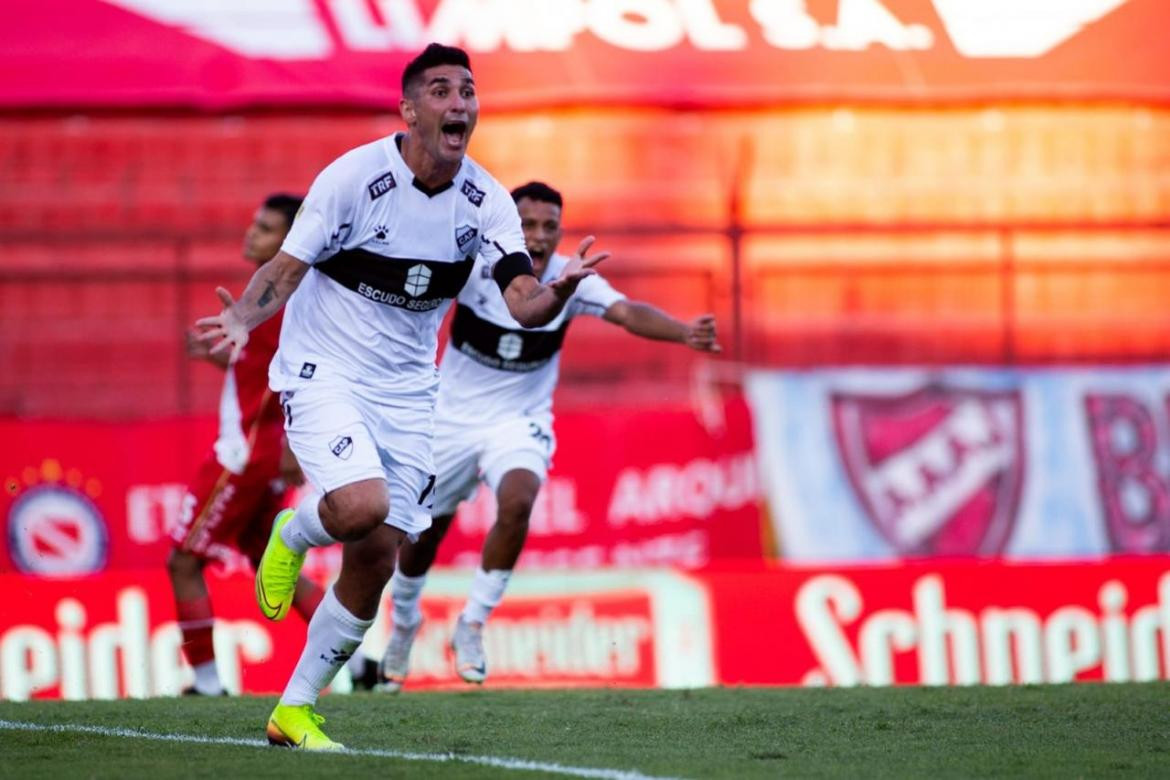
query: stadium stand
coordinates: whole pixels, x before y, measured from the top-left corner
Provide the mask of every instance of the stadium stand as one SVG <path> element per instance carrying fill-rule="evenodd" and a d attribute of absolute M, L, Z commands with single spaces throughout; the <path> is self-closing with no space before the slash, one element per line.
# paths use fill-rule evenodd
<path fill-rule="evenodd" d="M 614 108 L 496 115 L 479 130 L 472 152 L 507 184 L 545 178 L 567 194 L 565 251 L 587 230 L 616 255 L 604 270 L 620 288 L 685 316 L 712 309 L 719 317 L 727 359 L 776 365 L 1141 361 L 1164 358 L 1170 339 L 1170 110 L 1117 104 L 1006 105 L 933 108 L 843 106 L 696 113 Z M 0 379 L 0 402 L 5 412 L 54 416 L 143 417 L 207 410 L 214 401 L 218 378 L 187 365 L 181 354 L 182 328 L 211 305 L 214 284 L 240 287 L 248 277 L 235 238 L 259 198 L 274 189 L 304 190 L 317 170 L 343 150 L 397 128 L 393 115 L 263 113 L 226 116 L 113 113 L 0 119 L 0 272 L 4 279 L 0 359 L 21 369 Z M 683 396 L 696 357 L 682 351 L 656 350 L 600 323 L 579 323 L 565 353 L 562 405 Z M 148 392 L 124 394 L 127 380 Z"/>

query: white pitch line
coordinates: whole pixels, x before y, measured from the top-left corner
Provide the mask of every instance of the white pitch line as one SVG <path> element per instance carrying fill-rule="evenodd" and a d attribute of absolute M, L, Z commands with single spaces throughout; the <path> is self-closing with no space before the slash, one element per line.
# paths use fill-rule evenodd
<path fill-rule="evenodd" d="M 336 755 L 371 756 L 416 761 L 466 763 L 520 771 L 535 771 L 601 780 L 673 780 L 667 777 L 646 775 L 637 771 L 567 766 L 555 763 L 501 757 L 464 755 L 452 753 L 421 753 L 376 749 L 347 749 Z M 119 737 L 169 742 L 271 748 L 267 740 L 146 732 L 123 728 L 113 728 L 81 724 L 45 724 L 29 722 L 0 720 L 0 730 L 70 733 L 84 733 L 110 737 Z"/>

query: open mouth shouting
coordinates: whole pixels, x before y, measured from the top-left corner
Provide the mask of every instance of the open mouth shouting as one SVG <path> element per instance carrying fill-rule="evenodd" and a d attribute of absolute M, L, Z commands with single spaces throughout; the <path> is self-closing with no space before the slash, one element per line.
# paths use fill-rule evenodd
<path fill-rule="evenodd" d="M 468 137 L 468 123 L 464 120 L 454 120 L 443 123 L 440 128 L 442 136 L 442 142 L 444 147 L 451 151 L 461 152 L 465 149 Z"/>

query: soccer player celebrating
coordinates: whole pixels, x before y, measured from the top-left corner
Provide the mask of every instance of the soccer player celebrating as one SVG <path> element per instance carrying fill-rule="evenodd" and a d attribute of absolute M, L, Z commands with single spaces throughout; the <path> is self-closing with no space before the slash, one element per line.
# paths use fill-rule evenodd
<path fill-rule="evenodd" d="M 573 257 L 547 285 L 534 276 L 516 208 L 505 189 L 465 153 L 479 114 L 476 87 L 465 51 L 432 43 L 403 70 L 400 109 L 407 130 L 349 151 L 321 171 L 277 257 L 257 271 L 238 302 L 220 287 L 223 312 L 197 321 L 213 351 L 240 352 L 253 329 L 288 302 L 279 347 L 269 370 L 270 386 L 281 393 L 287 438 L 309 481 L 321 492 L 278 516 L 256 575 L 257 604 L 268 619 L 282 620 L 292 603 L 297 579 L 307 548 L 343 542 L 342 569 L 310 621 L 304 651 L 267 725 L 269 742 L 312 750 L 335 750 L 342 747 L 322 733 L 315 705 L 320 692 L 353 653 L 375 617 L 383 588 L 392 575 L 399 544 L 429 528 L 435 478 L 431 445 L 438 377 L 434 361 L 440 320 L 481 256 L 512 317 L 529 328 L 549 323 L 605 254 Z"/>
<path fill-rule="evenodd" d="M 718 352 L 714 317 L 706 314 L 684 323 L 646 303 L 628 300 L 597 274 L 582 281 L 559 316 L 536 329 L 525 329 L 512 317 L 484 274 L 476 273 L 460 294 L 447 348 L 440 367 L 441 381 L 436 412 L 435 460 L 438 475 L 431 528 L 400 550 L 398 568 L 392 578 L 393 631 L 381 663 L 381 691 L 399 691 L 407 674 L 410 649 L 423 619 L 418 603 L 425 579 L 460 502 L 472 497 L 481 478 L 497 497 L 497 520 L 488 533 L 466 605 L 456 623 L 452 641 L 456 671 L 466 682 L 481 683 L 487 674 L 481 631 L 493 608 L 499 604 L 526 538 L 529 516 L 556 446 L 552 423 L 552 396 L 558 376 L 560 350 L 571 318 L 582 313 L 598 316 L 644 338 L 678 342 L 699 351 Z M 544 183 L 532 182 L 513 191 L 526 243 L 538 279 L 555 278 L 571 259 L 555 253 L 562 236 L 562 195 Z M 580 251 L 585 251 L 592 239 L 586 239 Z"/>

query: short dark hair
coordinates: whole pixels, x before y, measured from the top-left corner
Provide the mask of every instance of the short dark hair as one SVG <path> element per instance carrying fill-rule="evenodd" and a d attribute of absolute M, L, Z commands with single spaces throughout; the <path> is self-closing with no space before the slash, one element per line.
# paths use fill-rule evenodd
<path fill-rule="evenodd" d="M 518 203 L 522 198 L 528 198 L 535 201 L 551 203 L 563 209 L 563 199 L 561 193 L 543 182 L 532 181 L 512 190 L 511 194 L 514 201 Z"/>
<path fill-rule="evenodd" d="M 263 208 L 274 210 L 282 214 L 286 220 L 286 229 L 291 226 L 301 206 L 303 201 L 302 197 L 286 193 L 275 193 L 268 196 L 263 203 Z"/>
<path fill-rule="evenodd" d="M 418 55 L 407 64 L 402 74 L 401 88 L 404 95 L 415 88 L 422 76 L 423 72 L 430 68 L 443 65 L 454 65 L 463 67 L 471 70 L 470 61 L 467 53 L 460 48 L 436 43 L 431 43 Z"/>

